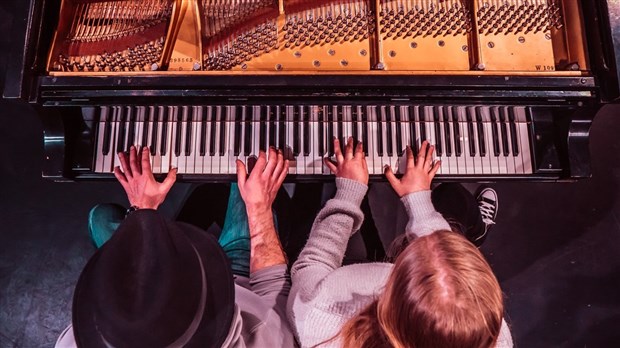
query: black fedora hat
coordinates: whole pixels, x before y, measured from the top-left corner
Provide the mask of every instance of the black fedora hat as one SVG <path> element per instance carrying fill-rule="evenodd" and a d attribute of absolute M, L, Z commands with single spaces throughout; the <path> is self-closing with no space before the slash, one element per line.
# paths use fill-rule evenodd
<path fill-rule="evenodd" d="M 110 240 L 99 249 L 88 262 L 81 274 L 75 289 L 73 301 L 73 319 L 74 334 L 78 347 L 219 347 L 228 335 L 234 312 L 235 300 L 233 276 L 229 262 L 224 252 L 213 236 L 189 224 L 167 221 L 153 210 L 140 210 L 128 215 Z"/>

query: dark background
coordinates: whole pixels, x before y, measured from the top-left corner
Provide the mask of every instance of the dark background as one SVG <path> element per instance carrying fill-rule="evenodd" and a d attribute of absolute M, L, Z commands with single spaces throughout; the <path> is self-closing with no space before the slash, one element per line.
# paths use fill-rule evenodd
<path fill-rule="evenodd" d="M 500 195 L 500 212 L 497 225 L 482 248 L 496 273 L 506 294 L 507 314 L 518 347 L 620 347 L 620 106 L 606 106 L 596 118 L 590 135 L 593 178 L 574 183 L 546 183 L 506 182 L 492 185 Z M 114 182 L 98 183 L 55 183 L 41 179 L 42 145 L 43 134 L 38 116 L 27 104 L 0 99 L 0 250 L 0 347 L 52 347 L 59 333 L 70 323 L 71 299 L 74 285 L 83 266 L 94 250 L 86 234 L 87 214 L 92 205 L 103 202 L 126 203 L 121 187 Z M 0 86 L 4 86 L 4 73 L 11 41 L 11 27 L 15 11 L 27 2 L 3 0 L 0 10 Z M 188 192 L 189 184 L 176 184 L 162 209 L 165 214 L 172 216 Z"/>

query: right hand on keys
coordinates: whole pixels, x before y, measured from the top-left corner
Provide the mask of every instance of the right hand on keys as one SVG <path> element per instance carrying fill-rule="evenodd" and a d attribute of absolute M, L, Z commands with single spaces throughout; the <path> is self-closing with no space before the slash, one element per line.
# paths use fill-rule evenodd
<path fill-rule="evenodd" d="M 433 158 L 434 146 L 429 146 L 428 142 L 424 141 L 421 146 L 420 150 L 417 157 L 414 162 L 413 152 L 410 147 L 407 147 L 407 162 L 405 174 L 400 180 L 396 177 L 391 167 L 386 166 L 385 174 L 392 187 L 401 198 L 408 194 L 420 191 L 430 190 L 430 186 L 433 179 L 441 164 L 441 160 L 433 163 Z"/>
<path fill-rule="evenodd" d="M 338 138 L 334 138 L 334 151 L 336 159 L 336 164 L 328 158 L 324 159 L 325 163 L 330 170 L 338 177 L 346 178 L 357 181 L 364 184 L 368 185 L 369 174 L 362 143 L 360 141 L 357 145 L 354 153 L 353 144 L 353 138 L 349 136 L 344 155 L 342 154 Z"/>

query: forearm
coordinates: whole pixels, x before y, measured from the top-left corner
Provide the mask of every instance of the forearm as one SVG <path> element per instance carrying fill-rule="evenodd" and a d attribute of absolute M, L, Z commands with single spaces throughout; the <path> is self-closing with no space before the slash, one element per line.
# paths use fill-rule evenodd
<path fill-rule="evenodd" d="M 276 265 L 287 264 L 286 257 L 278 237 L 275 227 L 271 209 L 257 209 L 249 207 L 247 210 L 250 236 L 250 273 L 252 273 L 268 267 Z"/>
<path fill-rule="evenodd" d="M 408 194 L 402 197 L 400 201 L 404 204 L 409 220 L 406 228 L 407 238 L 410 240 L 417 237 L 421 237 L 432 233 L 439 230 L 450 230 L 450 226 L 440 213 L 436 211 L 431 200 L 431 190 L 426 190 Z"/>
<path fill-rule="evenodd" d="M 337 178 L 337 192 L 335 197 L 326 203 L 325 207 L 320 211 L 315 220 L 308 240 L 297 261 L 293 266 L 291 275 L 295 284 L 296 275 L 298 277 L 303 269 L 319 277 L 332 271 L 341 266 L 348 241 L 351 235 L 360 227 L 363 220 L 363 214 L 360 208 L 361 202 L 367 190 L 367 186 L 351 180 Z"/>

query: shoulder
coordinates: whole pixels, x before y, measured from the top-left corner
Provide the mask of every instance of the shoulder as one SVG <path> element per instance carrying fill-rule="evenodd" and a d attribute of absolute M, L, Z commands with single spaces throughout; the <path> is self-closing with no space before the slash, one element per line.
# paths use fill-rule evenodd
<path fill-rule="evenodd" d="M 392 268 L 392 264 L 386 263 L 368 263 L 350 265 L 338 268 L 325 277 L 314 289 L 298 289 L 292 292 L 288 304 L 289 316 L 292 320 L 291 325 L 295 328 L 297 335 L 303 346 L 319 343 L 334 336 L 341 328 L 344 323 L 374 300 L 383 289 Z"/>
<path fill-rule="evenodd" d="M 284 315 L 284 310 L 282 310 L 282 316 L 271 306 L 266 303 L 261 296 L 242 286 L 236 284 L 235 289 L 235 300 L 238 310 L 238 314 L 233 323 L 233 327 L 246 347 L 287 346 L 292 346 L 294 343 L 294 338 L 292 330 Z"/>

